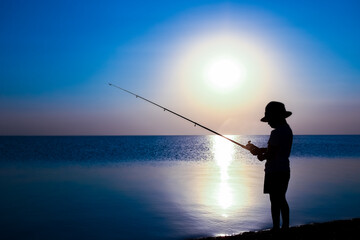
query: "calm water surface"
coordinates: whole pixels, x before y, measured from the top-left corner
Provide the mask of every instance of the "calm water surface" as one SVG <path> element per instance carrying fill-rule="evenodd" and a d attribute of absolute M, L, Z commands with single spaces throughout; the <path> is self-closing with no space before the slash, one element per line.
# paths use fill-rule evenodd
<path fill-rule="evenodd" d="M 262 194 L 263 174 L 264 163 L 256 161 L 253 156 L 230 142 L 214 136 L 158 136 L 140 137 L 0 137 L 0 214 L 0 239 L 176 239 L 237 233 L 250 230 L 257 230 L 271 227 L 270 203 L 267 195 Z M 360 136 L 295 136 L 291 162 L 291 177 L 288 194 L 288 198 L 291 210 L 291 226 L 306 223 L 360 217 Z M 261 146 L 266 146 L 268 136 L 232 136 L 236 140 L 245 144 L 249 139 Z"/>

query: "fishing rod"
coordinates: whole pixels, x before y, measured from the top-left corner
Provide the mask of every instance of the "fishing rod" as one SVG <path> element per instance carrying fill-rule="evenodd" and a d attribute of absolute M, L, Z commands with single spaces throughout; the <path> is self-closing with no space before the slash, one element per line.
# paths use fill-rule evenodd
<path fill-rule="evenodd" d="M 136 96 L 136 98 L 139 98 L 148 102 L 158 107 L 163 109 L 163 110 L 173 114 L 190 122 L 194 124 L 195 127 L 198 126 L 217 135 L 222 137 L 241 147 L 245 149 L 250 150 L 249 144 L 250 146 L 250 141 L 248 142 L 248 146 L 241 144 L 219 133 L 196 122 L 175 112 L 156 103 L 149 100 L 134 93 L 115 85 L 111 83 L 108 84 L 111 86 L 117 88 L 130 94 Z"/>

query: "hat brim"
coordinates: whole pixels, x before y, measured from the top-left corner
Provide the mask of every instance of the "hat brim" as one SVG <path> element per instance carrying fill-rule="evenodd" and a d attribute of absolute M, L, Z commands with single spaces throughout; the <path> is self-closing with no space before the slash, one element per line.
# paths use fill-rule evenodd
<path fill-rule="evenodd" d="M 286 111 L 284 115 L 284 118 L 287 118 L 292 115 L 292 112 L 288 111 Z M 264 122 L 268 122 L 270 118 L 266 116 L 265 116 L 259 121 Z"/>

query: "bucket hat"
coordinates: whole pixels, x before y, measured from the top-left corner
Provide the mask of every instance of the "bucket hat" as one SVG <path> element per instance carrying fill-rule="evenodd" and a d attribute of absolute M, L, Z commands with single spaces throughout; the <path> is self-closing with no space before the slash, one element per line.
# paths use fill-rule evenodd
<path fill-rule="evenodd" d="M 265 116 L 260 120 L 263 122 L 267 122 L 270 120 L 275 119 L 284 118 L 284 119 L 292 115 L 292 112 L 288 111 L 286 111 L 285 106 L 283 103 L 274 101 L 272 101 L 268 103 L 265 109 Z"/>

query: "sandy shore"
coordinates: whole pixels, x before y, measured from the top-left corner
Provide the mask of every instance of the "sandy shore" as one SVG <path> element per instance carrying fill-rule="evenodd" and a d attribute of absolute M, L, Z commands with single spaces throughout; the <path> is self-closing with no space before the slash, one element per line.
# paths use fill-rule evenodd
<path fill-rule="evenodd" d="M 218 237 L 213 237 L 201 238 L 201 240 L 212 240 L 216 239 L 227 240 L 257 240 L 278 239 L 301 240 L 320 239 L 333 240 L 356 239 L 356 240 L 360 239 L 360 218 L 357 218 L 349 220 L 343 220 L 321 223 L 316 223 L 304 225 L 293 227 L 286 231 L 281 231 L 277 233 L 274 233 L 268 230 L 261 231 L 255 232 L 245 232 L 241 234 L 232 236 Z"/>

